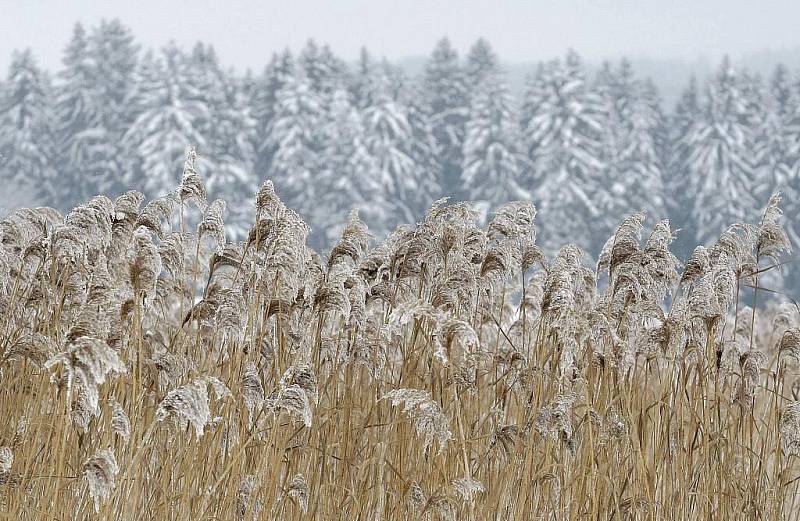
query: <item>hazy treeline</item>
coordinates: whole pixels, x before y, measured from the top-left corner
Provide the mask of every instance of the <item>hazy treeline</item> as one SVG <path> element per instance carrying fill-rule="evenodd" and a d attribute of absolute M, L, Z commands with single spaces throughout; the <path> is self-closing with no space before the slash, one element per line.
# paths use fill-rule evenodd
<path fill-rule="evenodd" d="M 210 194 L 227 199 L 229 233 L 240 238 L 251 221 L 253 188 L 269 177 L 288 206 L 297 210 L 311 226 L 310 244 L 323 248 L 335 241 L 351 207 L 358 207 L 374 235 L 383 236 L 401 222 L 416 222 L 435 199 L 473 200 L 484 215 L 508 200 L 529 200 L 539 208 L 540 242 L 547 250 L 571 241 L 596 255 L 621 218 L 643 208 L 654 219 L 668 217 L 679 231 L 674 251 L 685 260 L 692 244 L 709 242 L 731 221 L 756 221 L 771 192 L 782 190 L 789 237 L 797 244 L 800 177 L 800 84 L 795 74 L 779 66 L 769 78 L 735 70 L 726 58 L 706 84 L 689 83 L 676 108 L 664 109 L 655 84 L 637 76 L 628 62 L 606 64 L 591 78 L 574 51 L 532 69 L 520 100 L 510 95 L 499 60 L 488 42 L 479 39 L 462 59 L 445 38 L 436 45 L 421 76 L 411 77 L 389 62 L 373 58 L 365 48 L 356 64 L 344 62 L 326 46 L 309 41 L 299 53 L 275 53 L 261 73 L 236 74 L 219 61 L 212 46 L 200 43 L 189 51 L 171 44 L 160 50 L 145 50 L 126 27 L 114 19 L 87 30 L 78 24 L 64 52 L 62 68 L 54 74 L 40 69 L 30 51 L 15 52 L 7 77 L 0 84 L 0 178 L 8 188 L 2 206 L 49 205 L 64 210 L 97 194 L 116 195 L 132 187 L 151 197 L 162 195 L 178 182 L 187 145 L 195 145 Z"/>

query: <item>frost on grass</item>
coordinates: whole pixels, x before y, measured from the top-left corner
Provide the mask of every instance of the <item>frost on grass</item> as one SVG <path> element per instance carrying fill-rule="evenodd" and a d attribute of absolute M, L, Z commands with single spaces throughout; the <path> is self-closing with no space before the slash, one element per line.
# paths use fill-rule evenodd
<path fill-rule="evenodd" d="M 129 439 L 131 432 L 131 426 L 130 419 L 120 403 L 113 399 L 110 402 L 112 413 L 111 424 L 114 434 L 119 436 L 126 441 Z"/>
<path fill-rule="evenodd" d="M 238 488 L 236 498 L 236 520 L 243 521 L 248 510 L 252 508 L 252 519 L 258 519 L 263 508 L 263 502 L 257 498 L 253 503 L 253 497 L 257 494 L 258 486 L 258 476 L 251 474 L 243 476 Z"/>
<path fill-rule="evenodd" d="M 800 454 L 800 407 L 788 404 L 798 388 L 790 385 L 800 353 L 797 309 L 785 310 L 770 321 L 742 305 L 740 286 L 785 250 L 776 209 L 768 210 L 760 227 L 732 227 L 712 246 L 698 250 L 681 278 L 669 249 L 673 229 L 663 220 L 647 236 L 641 213 L 627 219 L 607 245 L 598 268 L 590 269 L 580 248 L 565 245 L 551 261 L 534 247 L 533 208 L 523 203 L 506 206 L 484 227 L 466 203 L 437 203 L 421 224 L 401 228 L 371 251 L 367 230 L 355 213 L 327 260 L 306 246 L 308 230 L 266 183 L 258 198 L 258 219 L 245 242 L 224 242 L 221 205 L 189 209 L 205 196 L 189 160 L 180 192 L 139 212 L 141 197 L 115 202 L 109 245 L 108 202 L 102 198 L 73 214 L 58 250 L 75 256 L 72 267 L 35 272 L 36 265 L 59 267 L 43 224 L 27 239 L 13 239 L 0 220 L 0 309 L 8 318 L 9 345 L 0 358 L 8 396 L 0 453 L 0 484 L 30 482 L 29 476 L 80 474 L 75 495 L 62 486 L 57 515 L 63 518 L 95 508 L 127 518 L 162 504 L 161 486 L 170 482 L 187 492 L 169 506 L 177 517 L 240 519 L 295 517 L 395 519 L 489 519 L 500 509 L 513 518 L 565 518 L 584 507 L 571 502 L 590 480 L 579 469 L 595 466 L 597 476 L 613 484 L 629 475 L 637 432 L 659 443 L 658 462 L 685 453 L 689 468 L 702 468 L 704 451 L 684 450 L 706 435 L 698 409 L 708 404 L 728 419 L 752 415 L 765 421 L 767 435 L 738 444 L 734 428 L 720 455 L 735 464 L 752 452 Z M 694 499 L 714 495 L 706 481 L 687 474 L 685 482 L 663 479 L 656 484 L 686 518 L 698 518 L 705 504 Z M 587 499 L 600 517 L 635 517 L 658 503 L 637 480 L 614 501 Z M 724 474 L 724 489 L 747 490 L 747 483 L 771 483 L 774 468 Z M 669 426 L 643 412 L 669 403 L 677 391 L 683 405 Z M 39 447 L 84 448 L 72 473 L 70 454 L 36 454 Z M 719 501 L 719 517 L 728 518 L 746 504 L 744 498 Z M 47 360 L 59 393 L 39 393 L 48 382 L 37 369 Z M 129 360 L 137 373 L 109 386 L 110 374 L 124 370 L 120 359 Z M 45 418 L 54 417 L 65 441 L 52 445 Z M 81 238 L 78 225 L 95 228 L 102 236 L 93 244 Z M 23 404 L 32 428 L 13 430 Z M 114 481 L 135 487 L 135 493 L 123 498 Z M 521 485 L 532 502 L 514 503 Z M 778 481 L 775 495 L 795 492 Z M 220 379 L 237 394 L 236 400 L 217 400 L 230 394 Z M 115 456 L 129 473 L 120 478 Z M 13 258 L 18 252 L 30 253 L 28 261 Z M 32 392 L 43 395 L 42 403 L 31 402 Z M 198 244 L 198 233 L 214 243 Z M 131 431 L 145 426 L 143 438 Z"/>
<path fill-rule="evenodd" d="M 781 417 L 780 426 L 780 431 L 783 450 L 788 455 L 795 455 L 800 454 L 800 401 L 794 401 L 784 409 Z"/>
<path fill-rule="evenodd" d="M 454 479 L 451 483 L 454 491 L 464 502 L 472 502 L 476 495 L 485 491 L 483 484 L 479 481 L 473 478 L 467 477 Z"/>
<path fill-rule="evenodd" d="M 89 410 L 96 411 L 98 407 L 99 393 L 99 386 L 103 384 L 110 373 L 122 374 L 126 372 L 126 368 L 115 351 L 104 341 L 92 337 L 79 337 L 68 344 L 67 349 L 55 355 L 45 362 L 45 368 L 50 368 L 58 364 L 62 364 L 67 376 L 67 395 L 70 399 L 76 380 L 84 396 Z"/>
<path fill-rule="evenodd" d="M 110 448 L 96 451 L 95 455 L 86 461 L 83 467 L 83 474 L 88 483 L 89 491 L 94 503 L 95 512 L 99 513 L 100 507 L 102 500 L 108 500 L 115 487 L 115 480 L 119 470 L 113 450 Z"/>
<path fill-rule="evenodd" d="M 283 387 L 269 397 L 264 402 L 264 410 L 276 414 L 281 410 L 301 420 L 308 429 L 312 426 L 313 416 L 308 395 L 298 384 L 292 384 L 287 387 Z"/>
<path fill-rule="evenodd" d="M 281 385 L 285 386 L 298 385 L 307 395 L 309 400 L 317 405 L 319 398 L 318 379 L 313 369 L 308 364 L 300 363 L 291 366 L 284 374 L 281 379 Z"/>
<path fill-rule="evenodd" d="M 155 420 L 159 422 L 171 417 L 180 424 L 190 423 L 195 429 L 197 437 L 201 437 L 206 427 L 213 419 L 210 411 L 208 387 L 212 387 L 218 400 L 231 395 L 230 390 L 218 379 L 214 377 L 200 377 L 185 385 L 177 388 L 169 392 L 159 405 L 156 411 Z"/>
<path fill-rule="evenodd" d="M 303 362 L 290 366 L 281 377 L 279 388 L 263 401 L 263 409 L 275 415 L 282 411 L 302 421 L 307 428 L 312 427 L 313 417 L 311 403 L 317 404 L 319 399 L 319 393 L 317 376 L 311 367 Z"/>
<path fill-rule="evenodd" d="M 9 446 L 5 446 L 0 449 L 0 475 L 9 473 L 14 460 L 14 455 L 12 450 Z"/>
<path fill-rule="evenodd" d="M 255 363 L 249 361 L 245 366 L 244 372 L 242 377 L 241 394 L 248 412 L 248 423 L 252 426 L 254 419 L 254 415 L 256 411 L 262 407 L 265 398 L 263 386 Z"/>
<path fill-rule="evenodd" d="M 577 397 L 574 394 L 569 393 L 560 395 L 555 398 L 547 405 L 541 408 L 535 420 L 535 425 L 537 432 L 543 436 L 555 440 L 562 439 L 573 451 L 575 442 L 573 438 L 572 406 Z"/>
<path fill-rule="evenodd" d="M 309 486 L 306 480 L 302 474 L 297 474 L 292 479 L 289 484 L 287 495 L 296 500 L 302 512 L 306 514 L 308 510 L 309 494 Z"/>
<path fill-rule="evenodd" d="M 449 420 L 444 414 L 439 404 L 433 401 L 428 391 L 413 389 L 395 389 L 385 394 L 381 399 L 388 399 L 394 407 L 404 403 L 403 410 L 412 421 L 417 434 L 423 438 L 423 451 L 427 453 L 435 438 L 438 442 L 441 451 L 453 436 L 450 430 Z"/>

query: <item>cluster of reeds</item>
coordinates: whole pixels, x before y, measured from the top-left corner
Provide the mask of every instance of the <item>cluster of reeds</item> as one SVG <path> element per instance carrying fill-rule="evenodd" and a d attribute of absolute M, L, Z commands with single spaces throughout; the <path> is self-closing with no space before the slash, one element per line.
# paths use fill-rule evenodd
<path fill-rule="evenodd" d="M 324 258 L 306 246 L 308 229 L 301 218 L 282 203 L 268 180 L 256 194 L 256 221 L 245 242 L 226 242 L 223 201 L 208 202 L 190 153 L 179 189 L 147 204 L 135 191 L 112 200 L 101 195 L 63 216 L 47 208 L 19 210 L 0 223 L 0 515 L 14 519 L 233 520 L 258 519 L 469 520 L 598 519 L 797 519 L 800 441 L 800 312 L 793 304 L 778 304 L 758 282 L 790 251 L 776 195 L 757 224 L 733 224 L 710 248 L 698 247 L 684 267 L 668 250 L 674 234 L 665 220 L 646 231 L 643 213 L 625 219 L 593 268 L 579 248 L 567 244 L 550 260 L 535 244 L 534 206 L 520 202 L 503 205 L 484 226 L 468 203 L 437 202 L 417 226 L 401 226 L 375 247 L 366 226 L 353 211 L 339 241 Z"/>

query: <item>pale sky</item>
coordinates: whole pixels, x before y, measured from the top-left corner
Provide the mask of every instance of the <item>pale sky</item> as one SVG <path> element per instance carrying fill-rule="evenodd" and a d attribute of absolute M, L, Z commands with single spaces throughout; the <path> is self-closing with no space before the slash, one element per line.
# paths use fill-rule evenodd
<path fill-rule="evenodd" d="M 768 49 L 781 50 L 800 49 L 800 0 L 485 0 L 334 0 L 316 1 L 196 0 L 190 1 L 144 0 L 111 1 L 87 0 L 0 0 L 0 75 L 4 76 L 12 49 L 32 47 L 41 64 L 52 70 L 59 68 L 62 52 L 76 20 L 90 26 L 103 18 L 118 18 L 133 30 L 138 42 L 147 47 L 158 47 L 173 39 L 186 47 L 199 39 L 214 44 L 223 62 L 241 71 L 248 67 L 260 72 L 272 52 L 287 47 L 298 50 L 309 37 L 328 44 L 344 59 L 354 60 L 363 44 L 376 55 L 396 59 L 429 54 L 436 41 L 446 34 L 463 54 L 480 35 L 488 39 L 505 62 L 529 62 L 553 57 L 572 47 L 590 61 L 627 55 L 637 57 L 693 59 L 703 55 L 714 60 L 725 53 L 737 56 Z"/>

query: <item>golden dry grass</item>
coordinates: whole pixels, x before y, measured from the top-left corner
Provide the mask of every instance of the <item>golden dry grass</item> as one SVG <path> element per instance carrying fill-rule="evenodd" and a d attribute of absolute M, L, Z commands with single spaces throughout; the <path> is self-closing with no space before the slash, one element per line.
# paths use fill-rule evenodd
<path fill-rule="evenodd" d="M 534 207 L 520 203 L 505 205 L 482 227 L 468 205 L 438 203 L 418 226 L 402 228 L 370 250 L 366 228 L 354 213 L 338 244 L 324 260 L 305 246 L 306 229 L 299 217 L 281 203 L 268 182 L 257 194 L 257 220 L 247 242 L 225 245 L 221 225 L 223 202 L 205 203 L 205 190 L 188 162 L 183 184 L 175 193 L 142 207 L 141 195 L 129 193 L 113 201 L 100 196 L 63 217 L 44 209 L 18 211 L 2 223 L 2 338 L 0 342 L 0 514 L 10 519 L 234 520 L 239 519 L 499 519 L 797 519 L 800 435 L 796 379 L 800 316 L 794 305 L 765 305 L 767 291 L 750 291 L 788 249 L 775 197 L 760 224 L 732 226 L 712 247 L 698 249 L 684 269 L 667 250 L 673 234 L 664 221 L 642 239 L 643 215 L 631 216 L 610 240 L 595 270 L 572 245 L 549 260 L 535 247 Z"/>

